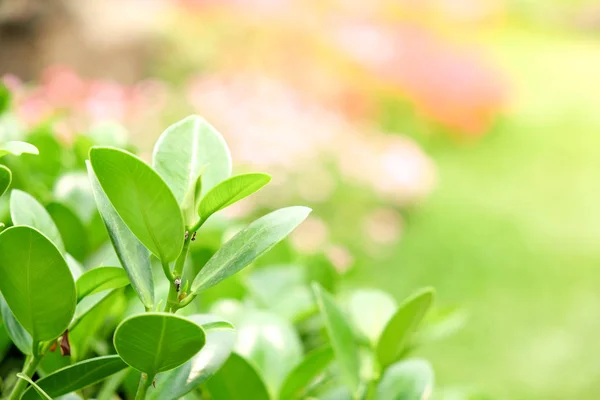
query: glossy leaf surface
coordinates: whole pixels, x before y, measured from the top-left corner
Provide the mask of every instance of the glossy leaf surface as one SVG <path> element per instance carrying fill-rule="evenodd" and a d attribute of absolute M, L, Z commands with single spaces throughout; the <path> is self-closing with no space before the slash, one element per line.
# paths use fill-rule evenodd
<path fill-rule="evenodd" d="M 34 197 L 27 193 L 16 189 L 11 192 L 10 206 L 11 210 L 11 217 L 14 225 L 24 225 L 34 227 L 49 238 L 58 248 L 62 252 L 64 252 L 64 245 L 58 229 L 55 223 L 48 212 Z"/>
<path fill-rule="evenodd" d="M 140 159 L 132 154 L 118 149 L 102 147 L 95 147 L 90 150 L 90 160 L 95 174 L 106 196 L 120 217 L 134 235 L 158 258 L 164 262 L 169 262 L 175 260 L 181 251 L 184 239 L 184 224 L 182 215 L 179 205 L 167 185 L 155 171 Z"/>
<path fill-rule="evenodd" d="M 205 384 L 214 400 L 220 399 L 235 400 L 245 400 L 249 399 L 256 400 L 269 400 L 269 394 L 265 385 L 255 367 L 241 356 L 233 352 L 223 367 Z"/>
<path fill-rule="evenodd" d="M 333 297 L 320 286 L 316 283 L 313 283 L 313 291 L 332 347 L 344 380 L 353 393 L 357 393 L 360 385 L 360 361 L 354 336 L 348 321 L 345 316 L 336 303 Z"/>
<path fill-rule="evenodd" d="M 129 229 L 122 220 L 106 197 L 91 167 L 88 162 L 88 174 L 97 206 L 109 235 L 110 239 L 117 254 L 118 258 L 126 272 L 133 287 L 144 306 L 149 309 L 153 308 L 154 304 L 154 284 L 151 266 L 150 253 Z"/>
<path fill-rule="evenodd" d="M 193 281 L 192 292 L 197 293 L 214 285 L 237 272 L 247 266 L 282 240 L 306 218 L 312 209 L 297 206 L 280 209 L 258 219 L 237 234 L 220 248 L 210 259 Z"/>
<path fill-rule="evenodd" d="M 202 173 L 202 194 L 206 192 L 218 183 L 230 176 L 231 172 L 231 158 L 229 150 L 221 134 L 201 117 L 192 115 L 172 125 L 162 133 L 155 145 L 153 153 L 153 166 L 171 189 L 178 203 L 182 204 L 186 194 L 196 182 L 201 171 Z"/>
<path fill-rule="evenodd" d="M 35 229 L 25 226 L 16 226 L 3 231 L 0 236 L 0 289 L 8 305 L 16 318 L 32 337 L 34 343 L 40 341 L 54 339 L 63 333 L 68 326 L 74 313 L 76 301 L 75 285 L 70 271 L 64 259 L 56 247 L 41 233 Z"/>
<path fill-rule="evenodd" d="M 182 365 L 200 351 L 205 343 L 205 334 L 200 326 L 191 321 L 173 314 L 159 313 L 144 313 L 146 314 L 135 315 L 124 320 L 117 328 L 114 335 L 114 344 L 117 352 L 126 363 L 135 368 L 152 376 L 157 373 L 167 371 Z"/>
<path fill-rule="evenodd" d="M 377 358 L 382 368 L 384 368 L 398 360 L 411 337 L 418 327 L 432 304 L 434 293 L 433 289 L 428 288 L 420 291 L 411 296 L 403 302 L 385 327 L 378 342 L 376 349 Z"/>
<path fill-rule="evenodd" d="M 97 267 L 86 272 L 76 281 L 77 297 L 78 303 L 83 297 L 109 289 L 115 289 L 123 287 L 129 284 L 129 280 L 125 270 L 119 267 Z"/>

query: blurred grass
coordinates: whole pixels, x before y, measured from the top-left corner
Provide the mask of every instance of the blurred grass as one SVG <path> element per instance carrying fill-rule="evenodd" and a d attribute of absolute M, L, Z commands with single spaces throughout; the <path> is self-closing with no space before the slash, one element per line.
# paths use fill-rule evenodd
<path fill-rule="evenodd" d="M 512 107 L 494 131 L 477 143 L 429 147 L 439 169 L 439 186 L 428 201 L 409 215 L 407 232 L 391 257 L 377 264 L 361 258 L 353 280 L 361 285 L 374 285 L 390 291 L 400 298 L 418 286 L 433 285 L 438 289 L 440 304 L 458 304 L 468 310 L 470 317 L 467 327 L 453 338 L 427 347 L 422 352 L 434 362 L 440 385 L 476 386 L 502 399 L 596 399 L 600 389 L 600 343 L 596 338 L 600 322 L 600 296 L 598 286 L 600 263 L 600 50 L 597 40 L 580 36 L 516 30 L 490 33 L 480 39 L 509 75 L 514 99 Z"/>

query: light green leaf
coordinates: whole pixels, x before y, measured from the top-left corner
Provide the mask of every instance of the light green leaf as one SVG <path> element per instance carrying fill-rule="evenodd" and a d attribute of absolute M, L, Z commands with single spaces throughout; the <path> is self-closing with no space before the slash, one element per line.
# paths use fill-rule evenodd
<path fill-rule="evenodd" d="M 11 193 L 10 205 L 11 213 L 11 217 L 14 225 L 26 225 L 37 229 L 49 238 L 58 248 L 63 254 L 65 250 L 64 245 L 58 229 L 50 215 L 46 210 L 34 197 L 27 193 L 20 190 L 14 189 Z"/>
<path fill-rule="evenodd" d="M 100 292 L 105 290 L 121 288 L 129 284 L 129 280 L 125 270 L 119 267 L 99 267 L 90 270 L 83 274 L 76 282 L 77 296 L 77 301 L 79 301 L 86 296 Z"/>
<path fill-rule="evenodd" d="M 182 215 L 179 205 L 167 185 L 155 171 L 140 159 L 130 153 L 118 149 L 102 147 L 95 147 L 90 150 L 90 161 L 96 176 L 106 196 L 123 221 L 135 236 L 158 258 L 164 263 L 174 261 L 182 250 L 184 238 L 184 224 Z"/>
<path fill-rule="evenodd" d="M 200 216 L 204 221 L 214 213 L 225 208 L 250 195 L 256 192 L 269 183 L 271 179 L 270 175 L 259 173 L 249 173 L 231 177 L 221 182 L 208 191 L 201 201 L 198 210 Z"/>
<path fill-rule="evenodd" d="M 318 376 L 324 372 L 334 358 L 333 350 L 329 347 L 317 349 L 306 355 L 303 361 L 293 369 L 286 379 L 279 394 L 279 400 L 292 400 L 305 398 L 304 392 L 308 387 Z"/>
<path fill-rule="evenodd" d="M 56 397 L 76 391 L 101 381 L 110 376 L 126 368 L 127 364 L 117 355 L 106 356 L 89 359 L 63 368 L 37 381 L 36 384 L 50 396 Z M 24 393 L 21 400 L 35 400 L 40 398 L 36 392 L 29 388 Z"/>
<path fill-rule="evenodd" d="M 276 394 L 287 375 L 294 367 L 302 361 L 303 354 L 302 343 L 293 325 L 288 321 L 272 313 L 261 311 L 253 310 L 244 312 L 244 317 L 236 324 L 237 336 L 235 351 L 254 363 L 272 394 Z"/>
<path fill-rule="evenodd" d="M 376 400 L 424 400 L 429 399 L 433 390 L 434 382 L 434 372 L 429 362 L 421 359 L 411 359 L 396 363 L 387 368 L 384 373 L 382 378 L 377 387 Z"/>
<path fill-rule="evenodd" d="M 20 379 L 22 379 L 29 383 L 34 389 L 36 391 L 40 398 L 49 400 L 53 400 L 50 396 L 33 381 L 32 381 L 30 377 L 22 373 L 17 373 L 16 376 Z"/>
<path fill-rule="evenodd" d="M 19 156 L 25 153 L 28 154 L 33 154 L 38 155 L 39 153 L 38 149 L 33 145 L 29 143 L 18 141 L 10 141 L 0 145 L 0 158 L 4 156 L 9 154 Z"/>
<path fill-rule="evenodd" d="M 179 204 L 182 204 L 185 195 L 196 182 L 202 170 L 202 193 L 206 193 L 218 183 L 230 176 L 231 172 L 231 158 L 229 150 L 222 136 L 207 122 L 201 117 L 192 115 L 172 125 L 162 133 L 155 145 L 153 153 L 153 166 L 170 188 Z"/>
<path fill-rule="evenodd" d="M 360 385 L 360 361 L 354 336 L 347 319 L 335 302 L 334 298 L 317 283 L 312 285 L 316 300 L 335 355 L 337 360 L 344 380 L 353 393 L 358 393 Z"/>
<path fill-rule="evenodd" d="M 147 373 L 150 377 L 157 373 L 167 371 L 182 365 L 202 349 L 205 343 L 205 333 L 200 326 L 184 318 L 173 314 L 159 313 L 147 313 L 139 315 L 135 315 L 124 320 L 117 328 L 114 335 L 114 343 L 116 351 L 126 363 L 140 371 Z"/>
<path fill-rule="evenodd" d="M 85 227 L 77 215 L 68 207 L 60 203 L 53 202 L 47 205 L 46 209 L 55 224 L 64 243 L 66 251 L 79 261 L 83 261 L 87 251 L 87 232 Z"/>
<path fill-rule="evenodd" d="M 223 366 L 211 379 L 207 381 L 206 385 L 211 395 L 215 400 L 219 399 L 236 400 L 269 400 L 270 396 L 264 383 L 254 366 L 248 361 L 236 353 L 232 353 L 228 360 Z"/>
<path fill-rule="evenodd" d="M 379 290 L 369 289 L 360 289 L 352 292 L 348 299 L 348 311 L 351 321 L 360 333 L 366 337 L 373 346 L 375 346 L 385 326 L 397 309 L 397 304 L 394 298 L 385 292 Z"/>
<path fill-rule="evenodd" d="M 0 234 L 0 290 L 15 317 L 20 323 L 31 335 L 34 343 L 41 341 L 54 339 L 63 333 L 68 326 L 74 313 L 76 301 L 75 285 L 67 264 L 55 245 L 36 229 L 25 226 L 10 227 Z"/>
<path fill-rule="evenodd" d="M 2 295 L 0 293 L 0 311 L 5 328 L 11 340 L 19 349 L 23 354 L 30 355 L 32 354 L 32 340 L 31 336 L 21 325 L 15 318 Z"/>
<path fill-rule="evenodd" d="M 223 321 L 218 317 L 206 314 L 189 315 L 186 318 L 201 326 L 206 332 L 206 344 L 192 359 L 175 369 L 159 375 L 156 379 L 156 390 L 151 391 L 148 395 L 148 400 L 177 400 L 200 385 L 213 376 L 227 360 L 230 355 L 234 345 L 236 334 L 234 327 L 230 323 Z"/>
<path fill-rule="evenodd" d="M 152 309 L 154 305 L 154 286 L 150 256 L 150 253 L 128 228 L 117 213 L 106 197 L 89 163 L 87 163 L 89 178 L 98 208 L 107 230 L 111 241 L 121 264 L 125 270 L 133 287 L 144 306 L 148 309 Z"/>
<path fill-rule="evenodd" d="M 192 292 L 197 293 L 210 287 L 241 270 L 269 250 L 283 239 L 307 217 L 312 209 L 305 207 L 298 206 L 280 209 L 260 218 L 238 233 L 218 250 L 211 258 L 195 278 L 192 285 Z"/>
<path fill-rule="evenodd" d="M 400 306 L 394 315 L 389 321 L 383 331 L 377 345 L 376 350 L 377 357 L 382 369 L 398 360 L 413 334 L 421 322 L 432 303 L 434 295 L 434 291 L 430 287 L 417 292 L 404 301 Z"/>
<path fill-rule="evenodd" d="M 0 165 L 0 196 L 2 196 L 7 190 L 9 188 L 12 181 L 12 174 L 10 170 L 5 166 L 4 165 Z"/>

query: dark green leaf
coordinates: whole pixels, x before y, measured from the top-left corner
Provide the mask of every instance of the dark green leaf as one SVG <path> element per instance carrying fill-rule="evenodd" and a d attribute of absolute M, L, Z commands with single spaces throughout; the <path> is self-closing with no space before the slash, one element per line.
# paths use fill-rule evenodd
<path fill-rule="evenodd" d="M 397 304 L 393 297 L 382 291 L 370 289 L 363 289 L 353 291 L 348 300 L 348 308 L 349 316 L 353 324 L 361 334 L 365 336 L 373 346 L 375 346 L 383 330 L 390 319 L 397 309 Z"/>
<path fill-rule="evenodd" d="M 206 315 L 192 315 L 185 317 L 204 328 L 206 335 L 206 344 L 193 358 L 178 368 L 159 375 L 156 379 L 156 390 L 151 391 L 148 395 L 148 400 L 176 400 L 196 388 L 214 375 L 226 361 L 230 355 L 234 345 L 236 334 L 233 326 L 217 317 Z"/>
<path fill-rule="evenodd" d="M 399 362 L 390 366 L 385 371 L 382 378 L 377 387 L 376 400 L 419 400 L 428 399 L 433 391 L 434 379 L 434 372 L 430 365 L 427 361 L 420 359 L 412 359 Z"/>
<path fill-rule="evenodd" d="M 33 145 L 29 143 L 18 141 L 10 141 L 0 145 L 0 158 L 4 156 L 9 154 L 17 156 L 24 154 L 33 154 L 38 155 L 39 153 L 38 149 Z"/>
<path fill-rule="evenodd" d="M 106 290 L 120 288 L 129 284 L 129 279 L 124 269 L 117 267 L 97 267 L 86 272 L 76 281 L 77 297 L 78 303 L 83 297 Z"/>
<path fill-rule="evenodd" d="M 163 132 L 155 145 L 153 153 L 153 166 L 171 189 L 178 203 L 182 204 L 185 195 L 196 182 L 201 171 L 202 173 L 202 193 L 205 193 L 215 185 L 231 175 L 231 159 L 228 147 L 221 135 L 209 124 L 202 118 L 198 116 L 190 116 L 172 125 Z"/>
<path fill-rule="evenodd" d="M 154 286 L 150 256 L 150 253 L 128 228 L 114 209 L 106 197 L 95 176 L 92 167 L 88 164 L 88 172 L 94 196 L 111 241 L 121 264 L 127 273 L 131 283 L 141 301 L 148 310 L 154 308 Z"/>
<path fill-rule="evenodd" d="M 100 381 L 126 368 L 127 364 L 117 355 L 111 355 L 109 356 L 99 357 L 86 360 L 63 368 L 35 382 L 47 393 L 53 397 L 64 395 L 84 388 Z M 41 398 L 36 392 L 30 388 L 25 391 L 21 400 L 33 400 Z"/>
<path fill-rule="evenodd" d="M 292 370 L 292 371 L 287 377 L 283 385 L 279 395 L 279 400 L 291 400 L 304 398 L 303 394 L 306 389 L 329 365 L 334 357 L 333 351 L 329 346 L 325 348 L 314 350 L 306 356 L 304 360 Z"/>
<path fill-rule="evenodd" d="M 214 213 L 225 208 L 250 195 L 256 192 L 269 183 L 271 179 L 270 175 L 259 173 L 249 173 L 231 177 L 221 182 L 208 191 L 201 201 L 198 210 L 200 216 L 204 221 Z"/>
<path fill-rule="evenodd" d="M 205 333 L 200 326 L 184 318 L 173 314 L 159 313 L 147 313 L 139 315 L 135 315 L 124 320 L 117 328 L 114 335 L 114 344 L 117 352 L 125 362 L 134 368 L 153 376 L 157 373 L 167 371 L 182 365 L 202 349 L 205 343 Z"/>
<path fill-rule="evenodd" d="M 16 226 L 3 231 L 0 236 L 0 290 L 14 315 L 20 323 L 31 335 L 34 343 L 41 341 L 54 339 L 63 333 L 68 326 L 74 313 L 76 301 L 75 285 L 67 264 L 57 248 L 42 234 L 34 228 L 23 226 Z"/>
<path fill-rule="evenodd" d="M 12 341 L 19 349 L 23 354 L 32 355 L 32 339 L 28 332 L 27 332 L 15 318 L 2 295 L 0 293 L 0 311 L 4 325 L 9 336 Z"/>
<path fill-rule="evenodd" d="M 14 225 L 26 225 L 37 229 L 45 235 L 57 246 L 60 251 L 64 253 L 64 245 L 58 229 L 50 215 L 46 210 L 34 197 L 27 193 L 20 190 L 14 189 L 11 193 L 10 205 L 11 211 L 11 217 Z"/>
<path fill-rule="evenodd" d="M 383 369 L 396 361 L 401 357 L 403 352 L 411 337 L 418 327 L 432 303 L 434 295 L 434 291 L 430 287 L 417 292 L 402 303 L 392 318 L 388 322 L 381 335 L 376 348 L 376 352 L 379 363 Z"/>
<path fill-rule="evenodd" d="M 334 298 L 317 283 L 313 283 L 313 291 L 325 325 L 330 341 L 341 371 L 344 380 L 353 393 L 358 393 L 360 384 L 360 361 L 357 349 L 357 345 L 348 321 L 335 302 Z"/>
<path fill-rule="evenodd" d="M 5 166 L 4 165 L 0 165 L 0 196 L 2 196 L 7 190 L 9 188 L 12 181 L 12 174 L 10 170 Z"/>
<path fill-rule="evenodd" d="M 269 394 L 265 385 L 257 371 L 252 364 L 236 353 L 232 353 L 228 360 L 223 366 L 211 379 L 207 381 L 206 385 L 212 397 L 216 400 L 270 400 Z"/>
<path fill-rule="evenodd" d="M 184 238 L 184 224 L 182 215 L 179 205 L 167 185 L 155 171 L 140 159 L 129 153 L 118 149 L 94 147 L 90 151 L 90 160 L 95 174 L 106 196 L 123 221 L 135 236 L 158 258 L 164 263 L 174 261 L 182 250 Z"/>
<path fill-rule="evenodd" d="M 242 269 L 269 250 L 276 244 L 282 240 L 306 218 L 312 209 L 297 206 L 280 209 L 258 219 L 237 234 L 220 248 L 207 263 L 194 280 L 192 286 L 192 292 L 197 293 L 214 285 Z"/>

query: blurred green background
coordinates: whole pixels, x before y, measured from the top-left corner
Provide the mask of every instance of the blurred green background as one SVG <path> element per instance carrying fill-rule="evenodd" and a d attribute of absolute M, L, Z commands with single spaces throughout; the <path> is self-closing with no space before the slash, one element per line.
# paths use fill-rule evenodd
<path fill-rule="evenodd" d="M 592 1 L 573 2 L 433 0 L 420 3 L 404 1 L 187 1 L 55 1 L 5 2 L 0 9 L 0 72 L 18 93 L 21 117 L 33 126 L 51 118 L 62 138 L 103 120 L 114 120 L 128 128 L 143 153 L 169 123 L 194 111 L 203 115 L 223 132 L 244 169 L 260 167 L 274 175 L 280 199 L 268 194 L 239 213 L 291 200 L 314 207 L 315 217 L 295 243 L 300 253 L 325 253 L 346 274 L 345 287 L 379 287 L 402 299 L 418 286 L 431 285 L 437 289 L 439 305 L 461 307 L 469 316 L 466 326 L 453 337 L 418 350 L 433 362 L 440 387 L 470 387 L 500 399 L 597 399 L 600 392 L 600 363 L 594 358 L 600 308 L 597 281 L 600 258 L 600 78 L 600 7 Z"/>

